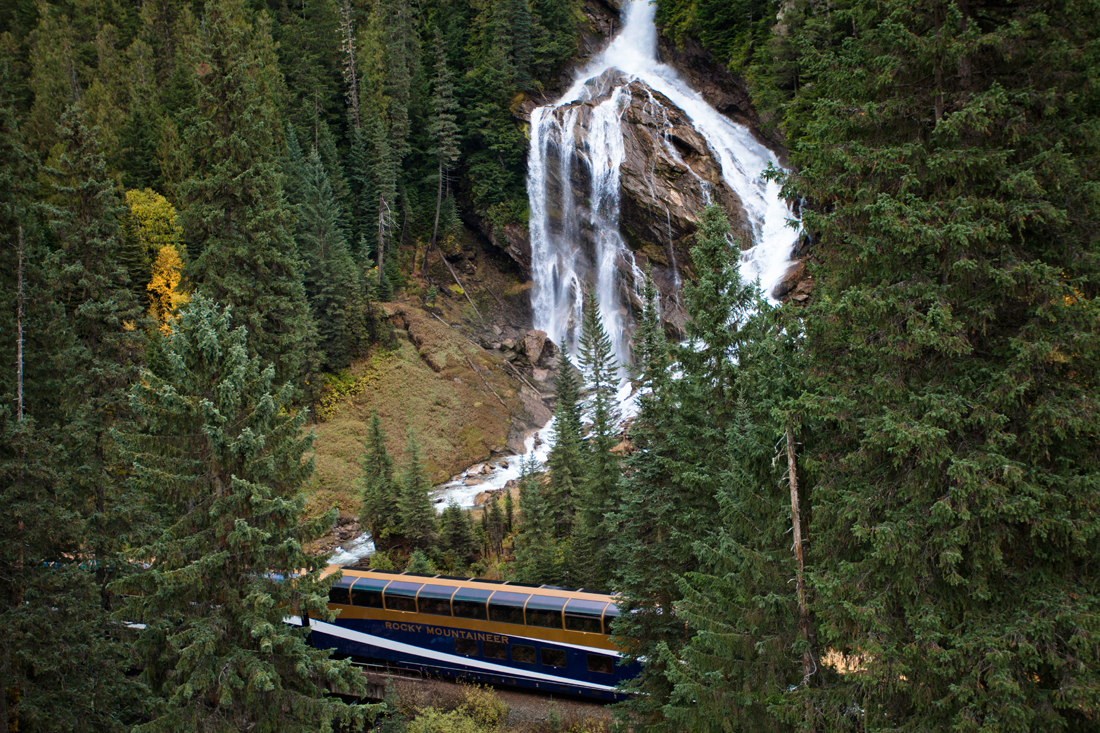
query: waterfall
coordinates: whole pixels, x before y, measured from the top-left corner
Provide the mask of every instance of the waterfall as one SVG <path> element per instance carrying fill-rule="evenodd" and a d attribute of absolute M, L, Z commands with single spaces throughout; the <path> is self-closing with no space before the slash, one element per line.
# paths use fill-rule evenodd
<path fill-rule="evenodd" d="M 619 167 L 623 160 L 623 141 L 620 118 L 631 94 L 624 86 L 636 78 L 669 99 L 688 116 L 721 165 L 723 180 L 742 200 L 752 235 L 752 247 L 743 253 L 740 267 L 743 281 L 758 280 L 768 294 L 786 272 L 797 235 L 786 223 L 795 217 L 779 194 L 779 185 L 762 179 L 761 174 L 769 165 L 779 168 L 778 160 L 745 129 L 717 112 L 683 81 L 674 69 L 658 61 L 654 5 L 647 0 L 631 0 L 625 5 L 622 31 L 555 104 L 535 109 L 531 116 L 531 139 L 528 162 L 534 327 L 546 332 L 551 340 L 575 354 L 579 340 L 583 291 L 592 288 L 600 305 L 604 325 L 614 345 L 616 358 L 623 365 L 629 364 L 629 314 L 621 296 L 620 269 L 637 269 L 619 231 Z M 587 166 L 588 201 L 575 200 L 573 181 L 578 163 Z M 589 112 L 574 104 L 604 94 L 607 82 L 615 86 L 609 97 Z M 577 132 L 581 114 L 591 114 L 584 137 Z M 678 156 L 673 145 L 667 144 L 672 154 Z M 650 94 L 649 103 L 660 105 Z"/>

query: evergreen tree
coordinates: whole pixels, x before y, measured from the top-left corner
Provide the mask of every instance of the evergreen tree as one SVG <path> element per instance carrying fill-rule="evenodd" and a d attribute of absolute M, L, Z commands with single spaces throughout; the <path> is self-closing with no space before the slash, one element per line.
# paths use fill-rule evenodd
<path fill-rule="evenodd" d="M 615 588 L 623 593 L 622 613 L 613 630 L 631 658 L 646 658 L 645 670 L 637 685 L 642 694 L 630 703 L 638 716 L 657 728 L 669 725 L 662 710 L 674 688 L 665 671 L 691 635 L 681 614 L 683 593 L 682 576 L 701 567 L 700 545 L 715 529 L 720 510 L 719 497 L 729 474 L 729 431 L 735 423 L 742 327 L 758 301 L 757 289 L 740 284 L 735 250 L 727 240 L 729 229 L 723 210 L 713 205 L 703 210 L 691 257 L 696 280 L 683 286 L 688 316 L 688 339 L 683 345 L 666 346 L 656 320 L 656 292 L 650 292 L 641 372 L 650 389 L 640 396 L 641 411 L 631 427 L 631 438 L 636 450 L 628 459 L 618 509 L 613 515 L 615 526 L 610 553 L 615 569 Z"/>
<path fill-rule="evenodd" d="M 394 480 L 392 459 L 387 452 L 380 417 L 373 410 L 366 440 L 362 468 L 362 505 L 360 513 L 360 525 L 370 532 L 376 548 L 381 552 L 392 546 L 400 527 L 400 515 L 398 506 L 399 490 Z"/>
<path fill-rule="evenodd" d="M 77 508 L 90 522 L 85 528 L 91 553 L 100 563 L 97 573 L 102 587 L 107 583 L 108 565 L 126 535 L 131 511 L 127 494 L 120 490 L 119 462 L 111 431 L 127 419 L 126 391 L 137 376 L 143 309 L 130 286 L 130 276 L 121 259 L 125 244 L 121 224 L 125 210 L 106 171 L 105 162 L 78 106 L 63 115 L 59 131 L 63 150 L 51 175 L 56 205 L 51 208 L 51 225 L 57 244 L 49 259 L 57 300 L 71 339 L 61 357 L 66 377 L 62 395 L 70 479 L 78 489 Z"/>
<path fill-rule="evenodd" d="M 547 498 L 548 483 L 540 479 L 534 460 L 525 458 L 521 468 L 519 483 L 520 505 L 520 527 L 515 542 L 515 561 L 512 568 L 516 581 L 535 584 L 556 584 L 561 582 L 564 575 L 559 543 L 554 531 L 553 516 Z"/>
<path fill-rule="evenodd" d="M 437 540 L 436 518 L 430 495 L 432 487 L 429 477 L 426 473 L 420 453 L 420 446 L 414 435 L 410 432 L 408 444 L 408 462 L 402 484 L 399 506 L 401 519 L 401 532 L 409 547 L 429 551 L 435 544 Z"/>
<path fill-rule="evenodd" d="M 306 162 L 303 181 L 299 187 L 301 198 L 297 203 L 298 215 L 296 230 L 297 244 L 305 263 L 305 286 L 318 336 L 318 346 L 323 356 L 322 365 L 326 371 L 335 371 L 347 367 L 366 345 L 365 305 L 358 270 L 349 251 L 339 222 L 340 214 L 327 174 L 318 154 L 314 151 Z"/>
<path fill-rule="evenodd" d="M 436 568 L 429 558 L 420 548 L 413 552 L 405 569 L 406 572 L 430 575 L 436 574 Z"/>
<path fill-rule="evenodd" d="M 0 335 L 0 442 L 0 531 L 6 539 L 0 554 L 0 693 L 0 728 L 25 731 L 121 731 L 140 721 L 142 689 L 125 675 L 133 661 L 125 644 L 110 636 L 114 627 L 105 611 L 95 564 L 78 562 L 90 547 L 107 550 L 103 539 L 89 535 L 89 486 L 65 454 L 66 416 L 73 411 L 65 388 L 72 376 L 61 374 L 58 366 L 74 356 L 72 334 L 65 324 L 66 314 L 55 301 L 55 272 L 40 224 L 42 210 L 32 199 L 40 171 L 37 160 L 26 145 L 15 103 L 19 87 L 7 59 L 0 61 Z M 90 302 L 89 310 L 103 309 L 102 303 Z M 89 472 L 103 467 L 92 463 Z"/>
<path fill-rule="evenodd" d="M 351 692 L 362 686 L 358 672 L 347 663 L 328 660 L 328 652 L 309 647 L 303 630 L 284 623 L 289 608 L 319 619 L 332 619 L 325 602 L 332 577 L 322 582 L 317 559 L 304 553 L 303 545 L 327 531 L 336 510 L 309 522 L 303 520 L 305 502 L 299 491 L 312 470 L 312 461 L 302 461 L 313 437 L 301 434 L 306 414 L 291 407 L 293 386 L 274 387 L 274 368 L 250 356 L 244 327 L 232 328 L 230 313 L 199 294 L 183 310 L 171 334 L 160 342 L 163 352 L 132 390 L 132 403 L 145 422 L 144 432 L 124 436 L 132 460 L 133 480 L 161 519 L 163 529 L 133 555 L 149 565 L 117 585 L 132 594 L 120 617 L 145 624 L 138 643 L 145 662 L 143 677 L 158 696 L 154 719 L 142 730 L 330 730 L 334 721 L 363 723 L 370 707 L 348 705 L 326 694 L 329 683 Z"/>
<path fill-rule="evenodd" d="M 679 584 L 684 596 L 678 613 L 696 634 L 676 658 L 667 653 L 663 665 L 674 688 L 664 712 L 669 720 L 692 730 L 789 730 L 789 723 L 814 721 L 811 687 L 820 687 L 828 675 L 817 660 L 814 629 L 807 609 L 803 568 L 799 561 L 802 524 L 792 533 L 792 523 L 810 506 L 798 496 L 806 477 L 797 470 L 795 445 L 783 446 L 794 434 L 790 409 L 800 390 L 799 323 L 796 317 L 785 318 L 760 298 L 747 320 L 738 326 L 736 399 L 723 456 L 718 494 L 721 520 L 712 535 L 694 544 L 700 566 Z"/>
<path fill-rule="evenodd" d="M 586 466 L 583 455 L 580 398 L 576 371 L 563 347 L 559 352 L 557 368 L 556 395 L 557 403 L 554 415 L 554 445 L 549 454 L 550 486 L 547 499 L 554 536 L 559 539 L 568 537 L 572 532 L 577 505 L 583 484 Z"/>
<path fill-rule="evenodd" d="M 505 518 L 500 505 L 500 501 L 495 498 L 485 507 L 486 526 L 489 542 L 493 552 L 498 556 L 503 555 L 503 542 L 506 532 Z"/>
<path fill-rule="evenodd" d="M 1100 637 L 1097 552 L 1100 451 L 1095 376 L 1100 370 L 1098 343 L 1097 170 L 1097 30 L 1090 4 L 853 2 L 844 15 L 849 37 L 802 60 L 813 86 L 800 100 L 796 188 L 822 206 L 806 212 L 804 222 L 823 244 L 816 306 L 807 324 L 807 349 L 818 379 L 805 410 L 821 419 L 811 537 L 829 552 L 812 571 L 822 645 L 860 660 L 860 673 L 822 697 L 822 706 L 858 699 L 863 729 L 1083 730 L 1097 723 Z"/>
<path fill-rule="evenodd" d="M 476 558 L 477 548 L 477 540 L 467 515 L 452 501 L 443 511 L 440 518 L 440 528 L 439 547 L 441 551 L 455 569 L 465 566 Z"/>
<path fill-rule="evenodd" d="M 264 24 L 249 23 L 241 0 L 207 3 L 194 56 L 197 70 L 197 104 L 183 137 L 195 166 L 191 177 L 181 189 L 186 205 L 183 225 L 189 246 L 188 279 L 207 297 L 234 307 L 234 315 L 249 331 L 249 346 L 263 361 L 274 361 L 279 379 L 299 380 L 307 369 L 316 337 L 302 281 L 302 266 L 289 230 L 291 219 L 283 198 L 273 131 L 278 129 L 275 104 L 282 81 L 274 64 L 267 64 L 273 44 Z"/>
<path fill-rule="evenodd" d="M 459 131 L 456 119 L 457 104 L 454 97 L 454 88 L 451 72 L 447 62 L 446 50 L 438 30 L 435 39 L 436 68 L 433 88 L 432 105 L 434 114 L 429 131 L 438 165 L 438 175 L 436 209 L 429 254 L 436 246 L 446 178 L 451 169 L 456 165 L 459 159 L 458 135 Z"/>
<path fill-rule="evenodd" d="M 612 353 L 612 343 L 602 323 L 599 307 L 593 294 L 589 292 L 584 301 L 580 350 L 580 362 L 585 374 L 586 387 L 590 393 L 592 423 L 586 447 L 586 468 L 581 497 L 577 503 L 579 519 L 574 527 L 572 549 L 573 584 L 591 588 L 606 588 L 610 575 L 610 567 L 606 560 L 608 543 L 613 533 L 606 516 L 617 505 L 620 470 L 617 458 L 611 451 L 618 433 L 619 413 L 617 405 L 617 365 Z"/>

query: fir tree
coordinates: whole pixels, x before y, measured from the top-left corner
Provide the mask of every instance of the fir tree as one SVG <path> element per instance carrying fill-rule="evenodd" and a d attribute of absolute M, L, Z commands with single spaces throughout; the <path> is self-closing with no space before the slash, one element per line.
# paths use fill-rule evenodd
<path fill-rule="evenodd" d="M 358 270 L 349 251 L 339 222 L 340 214 L 327 174 L 315 150 L 306 162 L 303 181 L 299 188 L 301 199 L 297 202 L 298 216 L 296 231 L 297 244 L 305 264 L 305 286 L 318 336 L 318 346 L 323 356 L 322 366 L 329 372 L 347 367 L 366 345 L 365 305 Z"/>
<path fill-rule="evenodd" d="M 430 550 L 437 540 L 436 518 L 430 495 L 432 486 L 422 461 L 419 443 L 411 432 L 408 443 L 408 462 L 402 484 L 399 505 L 401 520 L 401 532 L 409 547 L 424 550 Z"/>
<path fill-rule="evenodd" d="M 620 472 L 617 456 L 611 453 L 618 431 L 617 382 L 617 365 L 612 353 L 612 344 L 602 323 L 599 307 L 593 294 L 589 293 L 584 302 L 580 351 L 580 361 L 585 373 L 586 386 L 590 393 L 592 423 L 586 447 L 587 463 L 581 496 L 577 504 L 579 517 L 573 532 L 572 583 L 591 588 L 606 588 L 610 575 L 610 568 L 605 557 L 609 541 L 613 533 L 606 516 L 617 504 L 617 488 Z"/>
<path fill-rule="evenodd" d="M 410 557 L 409 562 L 405 568 L 406 572 L 430 575 L 436 574 L 436 569 L 434 565 L 427 555 L 420 549 L 416 549 Z"/>
<path fill-rule="evenodd" d="M 556 395 L 557 403 L 554 415 L 554 445 L 548 456 L 548 464 L 550 471 L 550 487 L 547 499 L 552 520 L 553 533 L 556 538 L 565 538 L 571 534 L 578 501 L 584 478 L 585 465 L 583 455 L 579 386 L 576 372 L 563 347 L 559 352 L 557 371 Z"/>
<path fill-rule="evenodd" d="M 446 51 L 441 35 L 437 32 L 435 39 L 436 66 L 433 88 L 432 106 L 434 114 L 429 131 L 438 165 L 438 175 L 436 209 L 431 242 L 428 254 L 436 247 L 440 218 L 447 175 L 459 160 L 458 135 L 459 131 L 456 119 L 457 104 L 454 98 L 454 88 L 451 72 L 447 62 Z"/>
<path fill-rule="evenodd" d="M 670 347 L 664 343 L 657 320 L 655 291 L 650 293 L 647 304 L 642 374 L 650 389 L 640 396 L 641 412 L 632 424 L 630 436 L 637 450 L 629 457 L 617 509 L 612 515 L 615 526 L 610 553 L 615 569 L 615 587 L 623 593 L 622 614 L 613 629 L 630 657 L 648 660 L 637 687 L 644 692 L 631 703 L 637 715 L 656 726 L 667 725 L 663 708 L 674 688 L 666 673 L 671 656 L 678 655 L 691 634 L 682 616 L 682 576 L 700 567 L 699 544 L 715 530 L 720 508 L 718 497 L 729 475 L 729 430 L 735 423 L 740 331 L 758 301 L 757 290 L 740 284 L 735 251 L 727 241 L 729 229 L 724 212 L 715 205 L 704 209 L 691 255 L 696 281 L 684 285 L 685 303 L 689 316 L 687 343 Z"/>
<path fill-rule="evenodd" d="M 1097 714 L 1099 628 L 1092 622 L 1100 606 L 1097 573 L 1100 448 L 1094 374 L 1100 372 L 1096 187 L 1100 98 L 1091 78 L 1098 61 L 1095 23 L 1087 4 L 853 2 L 844 15 L 849 38 L 802 61 L 812 86 L 799 101 L 796 188 L 820 205 L 803 218 L 822 244 L 818 304 L 807 324 L 807 347 L 817 379 L 806 413 L 823 418 L 810 536 L 829 551 L 812 572 L 822 645 L 860 659 L 861 671 L 821 699 L 825 718 L 843 701 L 860 700 L 861 727 L 1041 730 L 1094 728 Z"/>
<path fill-rule="evenodd" d="M 380 552 L 392 545 L 401 524 L 398 503 L 399 492 L 394 480 L 392 459 L 387 452 L 381 421 L 376 411 L 372 411 L 371 419 L 366 440 L 360 481 L 362 486 L 362 507 L 360 513 L 360 525 L 370 532 L 376 547 Z"/>
<path fill-rule="evenodd" d="M 141 721 L 142 689 L 125 675 L 134 661 L 126 645 L 110 635 L 114 627 L 105 611 L 95 564 L 73 561 L 95 549 L 110 550 L 103 538 L 89 534 L 89 484 L 64 449 L 66 419 L 74 410 L 65 388 L 74 375 L 59 373 L 58 364 L 75 363 L 72 333 L 65 325 L 66 312 L 54 301 L 56 271 L 49 256 L 41 226 L 42 210 L 32 199 L 40 171 L 34 155 L 27 148 L 14 101 L 18 87 L 7 60 L 0 61 L 0 334 L 0 360 L 5 366 L 0 372 L 0 507 L 0 531 L 6 539 L 0 552 L 0 684 L 0 725 L 8 730 L 122 731 Z M 103 314 L 103 304 L 91 301 L 89 310 Z M 87 468 L 93 479 L 102 465 L 91 463 Z"/>
<path fill-rule="evenodd" d="M 207 3 L 193 62 L 199 70 L 196 106 L 183 137 L 194 163 L 193 174 L 181 189 L 186 205 L 183 225 L 189 245 L 188 277 L 198 290 L 218 302 L 233 306 L 236 319 L 249 330 L 249 346 L 262 360 L 274 362 L 280 379 L 299 380 L 307 369 L 316 336 L 302 282 L 302 266 L 290 232 L 291 218 L 283 199 L 273 131 L 278 129 L 275 104 L 281 84 L 277 69 L 265 61 L 272 53 L 272 41 L 264 25 L 248 23 L 241 0 Z"/>
<path fill-rule="evenodd" d="M 154 719 L 143 730 L 330 730 L 334 721 L 362 723 L 370 707 L 350 706 L 327 694 L 326 684 L 356 691 L 361 677 L 348 663 L 328 660 L 328 652 L 310 648 L 302 631 L 284 623 L 289 608 L 316 618 L 331 619 L 325 600 L 332 578 L 321 582 L 318 561 L 304 552 L 303 545 L 327 531 L 335 513 L 305 523 L 301 487 L 312 471 L 312 462 L 302 460 L 313 439 L 301 432 L 306 413 L 291 408 L 292 386 L 274 386 L 274 368 L 249 355 L 245 328 L 232 326 L 230 313 L 199 294 L 183 310 L 171 334 L 160 343 L 163 353 L 132 391 L 132 404 L 145 421 L 145 431 L 124 436 L 132 459 L 134 481 L 162 520 L 162 531 L 147 545 L 132 552 L 150 566 L 117 584 L 132 595 L 119 617 L 146 624 L 138 643 L 145 662 L 143 677 L 158 696 Z"/>
<path fill-rule="evenodd" d="M 547 484 L 536 472 L 535 460 L 524 458 L 519 481 L 520 502 L 519 509 L 520 527 L 515 542 L 515 561 L 513 565 L 514 576 L 517 581 L 536 584 L 558 584 L 564 576 L 560 546 L 554 531 L 553 515 L 547 501 Z"/>
<path fill-rule="evenodd" d="M 467 515 L 452 500 L 443 511 L 440 518 L 440 530 L 439 547 L 441 551 L 455 569 L 466 566 L 476 558 L 477 548 L 477 540 Z"/>
<path fill-rule="evenodd" d="M 120 259 L 125 244 L 121 225 L 125 210 L 107 173 L 93 133 L 86 127 L 81 109 L 71 107 L 62 118 L 60 134 L 63 151 L 51 173 L 56 204 L 51 210 L 51 228 L 58 244 L 49 259 L 56 293 L 71 340 L 62 356 L 66 377 L 63 400 L 71 478 L 79 492 L 78 508 L 89 521 L 86 530 L 91 554 L 99 560 L 100 583 L 106 585 L 109 560 L 127 533 L 130 500 L 120 488 L 117 453 L 111 431 L 127 419 L 126 391 L 137 375 L 143 308 L 132 291 L 129 274 Z"/>

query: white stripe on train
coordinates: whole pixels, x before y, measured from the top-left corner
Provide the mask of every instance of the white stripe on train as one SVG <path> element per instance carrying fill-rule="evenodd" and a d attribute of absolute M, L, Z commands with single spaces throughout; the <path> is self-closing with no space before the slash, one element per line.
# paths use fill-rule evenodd
<path fill-rule="evenodd" d="M 473 667 L 479 670 L 509 677 L 556 683 L 564 686 L 583 687 L 596 690 L 612 692 L 616 689 L 612 686 L 602 685 L 564 677 L 529 671 L 455 655 L 446 654 L 368 634 L 359 632 L 310 618 L 310 627 L 325 634 L 406 654 L 465 667 Z"/>

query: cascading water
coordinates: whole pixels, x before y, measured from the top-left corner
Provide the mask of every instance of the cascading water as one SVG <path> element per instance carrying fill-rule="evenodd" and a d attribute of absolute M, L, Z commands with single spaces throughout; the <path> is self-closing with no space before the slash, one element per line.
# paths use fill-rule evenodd
<path fill-rule="evenodd" d="M 625 5 L 623 30 L 556 104 L 535 109 L 531 117 L 531 144 L 528 161 L 534 324 L 556 343 L 575 353 L 580 333 L 580 311 L 584 289 L 593 289 L 600 305 L 604 326 L 613 342 L 619 364 L 629 364 L 629 317 L 620 297 L 619 270 L 634 266 L 619 231 L 619 167 L 623 160 L 623 136 L 620 119 L 631 92 L 625 86 L 636 79 L 663 95 L 687 115 L 721 165 L 723 180 L 742 201 L 754 246 L 742 253 L 741 274 L 744 281 L 758 280 L 768 294 L 788 270 L 790 254 L 798 235 L 786 225 L 794 216 L 780 195 L 779 185 L 760 176 L 770 165 L 778 168 L 778 159 L 752 136 L 748 129 L 729 120 L 707 104 L 672 68 L 658 61 L 654 6 L 647 0 L 631 0 Z M 589 201 L 577 201 L 574 189 L 578 160 L 588 165 Z M 606 84 L 614 85 L 609 97 L 588 112 L 575 103 L 606 94 Z M 673 158 L 679 160 L 679 154 L 666 135 L 665 146 Z M 646 104 L 661 107 L 651 93 Z"/>

